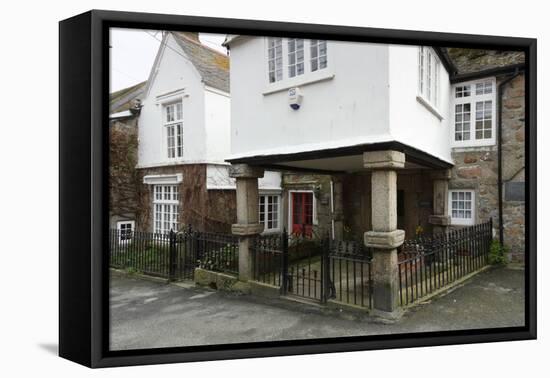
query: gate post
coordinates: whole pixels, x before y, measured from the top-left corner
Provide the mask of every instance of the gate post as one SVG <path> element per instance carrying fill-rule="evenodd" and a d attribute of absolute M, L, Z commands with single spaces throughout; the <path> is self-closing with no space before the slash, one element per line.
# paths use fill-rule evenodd
<path fill-rule="evenodd" d="M 173 282 L 176 278 L 176 269 L 177 261 L 176 250 L 177 252 L 176 245 L 176 233 L 172 230 L 170 230 L 169 237 L 169 280 Z"/>
<path fill-rule="evenodd" d="M 288 289 L 288 235 L 285 227 L 281 236 L 282 256 L 281 279 L 282 277 L 281 294 L 286 296 Z"/>
<path fill-rule="evenodd" d="M 322 245 L 321 243 L 322 253 L 321 276 L 322 283 L 321 288 L 322 292 L 321 295 L 321 299 L 322 303 L 326 303 L 328 299 L 329 295 L 330 279 L 330 246 L 331 240 L 329 234 L 327 233 L 326 237 L 322 239 Z"/>
<path fill-rule="evenodd" d="M 403 230 L 397 230 L 397 175 L 396 170 L 404 168 L 405 160 L 405 155 L 399 151 L 382 151 L 364 152 L 363 157 L 364 167 L 371 170 L 371 194 L 372 230 L 365 233 L 364 245 L 373 249 L 372 271 L 373 275 L 373 304 L 374 312 L 383 317 L 395 317 L 398 313 L 398 296 L 399 292 L 397 248 L 403 243 L 405 234 Z"/>

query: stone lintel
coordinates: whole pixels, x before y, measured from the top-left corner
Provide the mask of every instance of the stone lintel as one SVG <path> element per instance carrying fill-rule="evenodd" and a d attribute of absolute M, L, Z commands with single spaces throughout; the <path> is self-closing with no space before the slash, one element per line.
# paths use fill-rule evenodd
<path fill-rule="evenodd" d="M 363 164 L 364 168 L 369 169 L 399 169 L 404 168 L 405 162 L 405 154 L 401 152 L 390 150 L 386 150 L 382 151 L 363 152 Z"/>
<path fill-rule="evenodd" d="M 232 164 L 229 168 L 229 176 L 233 178 L 262 178 L 264 175 L 264 169 L 259 167 L 253 166 L 246 164 Z"/>
<path fill-rule="evenodd" d="M 434 180 L 450 180 L 452 176 L 451 175 L 451 170 L 449 169 L 443 169 L 441 170 L 435 170 L 430 172 L 430 178 L 432 178 Z"/>
<path fill-rule="evenodd" d="M 264 230 L 264 225 L 256 223 L 252 224 L 232 224 L 232 234 L 240 236 L 250 236 L 257 235 L 263 232 Z"/>
<path fill-rule="evenodd" d="M 430 215 L 429 218 L 429 223 L 433 225 L 447 226 L 451 224 L 451 218 L 450 216 L 442 215 Z"/>
<path fill-rule="evenodd" d="M 378 249 L 386 249 L 391 250 L 396 248 L 403 244 L 405 235 L 405 230 L 395 230 L 388 232 L 383 232 L 369 231 L 364 234 L 364 242 L 365 246 Z"/>

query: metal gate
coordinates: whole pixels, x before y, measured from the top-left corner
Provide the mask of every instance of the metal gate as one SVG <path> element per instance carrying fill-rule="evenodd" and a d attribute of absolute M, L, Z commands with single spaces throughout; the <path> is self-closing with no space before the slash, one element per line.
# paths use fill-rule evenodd
<path fill-rule="evenodd" d="M 361 307 L 371 307 L 372 282 L 371 277 L 371 256 L 363 246 L 361 242 L 330 240 L 328 236 L 323 238 L 313 238 L 305 233 L 299 234 L 295 233 L 288 235 L 285 230 L 282 234 L 274 235 L 265 235 L 257 237 L 252 245 L 253 261 L 253 280 L 274 286 L 280 287 L 281 295 L 301 298 L 317 302 L 324 303 L 329 300 Z"/>
<path fill-rule="evenodd" d="M 295 296 L 317 301 L 325 302 L 327 298 L 327 289 L 329 285 L 328 274 L 328 250 L 325 239 L 313 239 L 310 233 L 303 232 L 302 234 L 294 233 L 284 238 L 283 247 L 283 284 L 282 291 L 283 295 Z"/>

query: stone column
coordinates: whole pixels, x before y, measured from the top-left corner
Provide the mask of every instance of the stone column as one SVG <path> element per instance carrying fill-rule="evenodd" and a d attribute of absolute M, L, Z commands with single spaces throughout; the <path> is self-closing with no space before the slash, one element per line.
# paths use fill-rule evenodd
<path fill-rule="evenodd" d="M 433 233 L 435 234 L 447 232 L 447 228 L 450 224 L 450 217 L 448 214 L 448 186 L 451 175 L 451 171 L 447 169 L 445 170 L 440 170 L 429 173 L 433 181 L 433 215 L 430 215 L 429 219 L 429 223 L 433 225 Z"/>
<path fill-rule="evenodd" d="M 400 152 L 388 150 L 384 151 L 367 152 L 363 154 L 364 167 L 372 170 L 371 185 L 371 191 L 372 231 L 365 232 L 364 241 L 366 246 L 373 248 L 372 274 L 373 284 L 373 307 L 376 314 L 386 317 L 394 317 L 398 312 L 398 271 L 397 248 L 404 242 L 405 232 L 397 229 L 397 175 L 396 170 L 404 168 L 405 160 L 405 155 Z"/>
<path fill-rule="evenodd" d="M 258 189 L 258 178 L 264 177 L 264 169 L 243 164 L 235 164 L 230 167 L 229 174 L 230 177 L 236 178 L 237 219 L 237 223 L 232 225 L 232 233 L 239 236 L 239 280 L 244 281 L 249 281 L 252 277 L 252 265 L 251 246 L 252 238 L 262 232 L 264 228 L 259 222 L 258 206 L 259 202 Z"/>
<path fill-rule="evenodd" d="M 332 214 L 332 219 L 334 222 L 334 239 L 339 240 L 343 239 L 344 218 L 343 213 L 343 177 L 339 175 L 334 175 L 331 177 L 333 185 L 333 201 L 334 210 Z"/>

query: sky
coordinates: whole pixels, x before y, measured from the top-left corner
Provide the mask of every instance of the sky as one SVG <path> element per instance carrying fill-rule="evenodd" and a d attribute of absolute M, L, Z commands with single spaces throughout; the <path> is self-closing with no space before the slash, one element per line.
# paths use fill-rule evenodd
<path fill-rule="evenodd" d="M 162 38 L 161 31 L 150 30 L 112 28 L 110 37 L 111 77 L 111 84 L 110 93 L 125 88 L 147 80 Z M 221 44 L 225 38 L 225 35 L 204 33 L 200 33 L 199 38 L 203 44 L 225 53 L 225 49 Z"/>

